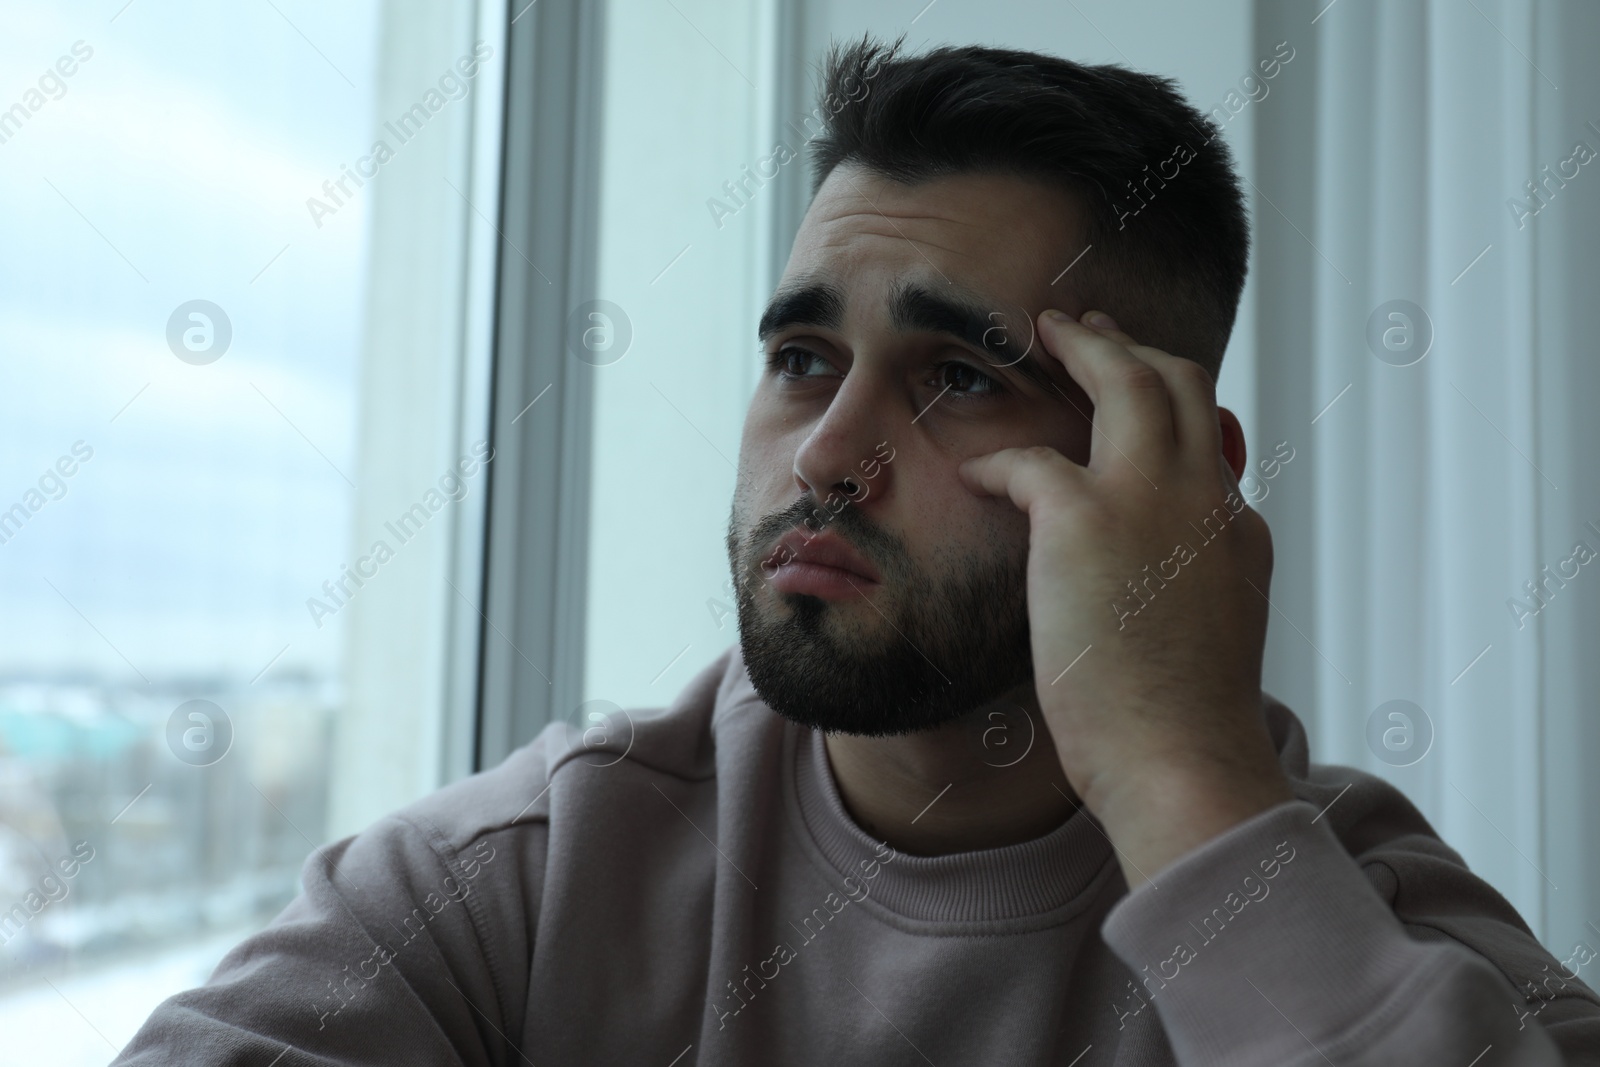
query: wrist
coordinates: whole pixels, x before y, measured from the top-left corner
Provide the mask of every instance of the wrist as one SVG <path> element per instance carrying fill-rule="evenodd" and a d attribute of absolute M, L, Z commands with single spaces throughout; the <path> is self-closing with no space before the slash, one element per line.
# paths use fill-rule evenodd
<path fill-rule="evenodd" d="M 1114 843 L 1130 889 L 1147 880 L 1159 880 L 1160 870 L 1235 826 L 1271 808 L 1296 798 L 1286 776 L 1274 758 L 1270 763 L 1232 761 L 1197 765 L 1189 761 L 1151 762 L 1084 797 L 1084 801 Z"/>

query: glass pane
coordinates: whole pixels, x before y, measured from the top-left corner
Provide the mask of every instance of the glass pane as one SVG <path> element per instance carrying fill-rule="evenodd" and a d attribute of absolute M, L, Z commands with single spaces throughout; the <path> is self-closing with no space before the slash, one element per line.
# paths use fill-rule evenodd
<path fill-rule="evenodd" d="M 482 335 L 471 291 L 489 248 L 476 235 L 495 202 L 472 133 L 483 107 L 499 107 L 499 41 L 478 41 L 478 9 L 467 3 L 393 19 L 375 3 L 155 4 L 119 1 L 94 7 L 33 4 L 10 8 L 0 46 L 0 194 L 7 206 L 0 284 L 0 616 L 0 1063 L 106 1063 L 165 996 L 202 982 L 225 951 L 289 902 L 308 851 L 429 790 L 457 772 L 446 636 L 477 595 L 457 577 L 483 498 L 482 450 L 474 457 L 482 358 L 464 339 Z M 379 731 L 376 710 L 400 686 L 406 697 Z"/>

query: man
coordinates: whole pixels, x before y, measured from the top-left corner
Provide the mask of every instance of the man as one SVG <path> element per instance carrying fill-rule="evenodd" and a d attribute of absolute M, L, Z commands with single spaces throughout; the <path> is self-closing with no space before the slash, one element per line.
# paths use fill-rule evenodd
<path fill-rule="evenodd" d="M 304 896 L 226 958 L 208 984 L 164 1003 L 117 1061 L 126 1064 L 1120 1064 L 1600 1064 L 1600 997 L 1539 945 L 1514 909 L 1467 869 L 1396 789 L 1358 770 L 1309 764 L 1305 732 L 1292 712 L 1260 689 L 1272 543 L 1240 484 L 1273 475 L 1293 451 L 1249 469 L 1240 424 L 1212 392 L 1245 277 L 1249 229 L 1229 153 L 1168 80 L 1022 52 L 959 47 L 912 58 L 867 40 L 830 56 L 825 87 L 837 107 L 816 147 L 814 197 L 760 329 L 767 365 L 748 411 L 728 538 L 741 638 L 659 714 L 598 716 L 580 739 L 556 724 L 497 768 L 453 785 L 307 861 Z"/>

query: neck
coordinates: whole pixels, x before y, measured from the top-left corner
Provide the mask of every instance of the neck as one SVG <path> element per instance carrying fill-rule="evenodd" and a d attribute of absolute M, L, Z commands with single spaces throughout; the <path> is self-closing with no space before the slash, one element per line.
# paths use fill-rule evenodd
<path fill-rule="evenodd" d="M 826 734 L 825 746 L 844 807 L 863 830 L 902 853 L 926 856 L 1001 847 L 1039 838 L 1062 824 L 1081 805 L 1063 773 L 1052 737 L 1045 725 L 1031 681 L 1004 696 L 934 729 L 890 737 Z"/>

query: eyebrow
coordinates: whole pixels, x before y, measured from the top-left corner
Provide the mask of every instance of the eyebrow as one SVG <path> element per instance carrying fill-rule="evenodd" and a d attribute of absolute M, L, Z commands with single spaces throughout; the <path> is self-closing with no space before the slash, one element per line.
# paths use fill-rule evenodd
<path fill-rule="evenodd" d="M 995 337 L 995 325 L 982 297 L 949 285 L 941 294 L 916 281 L 896 284 L 889 302 L 891 324 L 900 332 L 925 332 L 947 335 L 991 354 L 1000 365 L 1015 359 L 1003 336 Z M 809 282 L 778 289 L 766 307 L 758 324 L 758 338 L 763 345 L 772 335 L 792 326 L 814 326 L 836 330 L 841 328 L 847 301 L 841 288 L 827 282 Z M 1066 397 L 1032 352 L 1008 366 L 993 366 L 994 371 L 1012 370 L 1045 392 Z"/>

